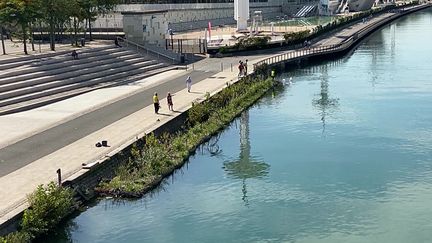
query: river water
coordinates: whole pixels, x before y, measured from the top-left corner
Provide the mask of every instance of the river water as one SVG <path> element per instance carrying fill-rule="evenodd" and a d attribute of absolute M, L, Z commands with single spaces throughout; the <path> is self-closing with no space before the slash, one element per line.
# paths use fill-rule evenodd
<path fill-rule="evenodd" d="M 293 83 L 266 96 L 211 141 L 200 148 L 187 165 L 156 190 L 140 200 L 128 201 L 101 200 L 70 220 L 45 242 L 305 242 L 401 242 L 432 242 L 432 44 L 432 10 L 426 10 L 403 18 L 378 31 L 365 40 L 354 52 L 337 60 L 306 67 L 285 73 L 279 79 L 293 77 Z"/>

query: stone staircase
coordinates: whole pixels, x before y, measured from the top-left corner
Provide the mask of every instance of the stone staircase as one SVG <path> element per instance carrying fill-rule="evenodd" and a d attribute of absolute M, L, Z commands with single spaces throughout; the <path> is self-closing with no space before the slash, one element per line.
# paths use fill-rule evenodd
<path fill-rule="evenodd" d="M 75 60 L 70 56 L 71 51 L 66 51 L 4 60 L 0 60 L 0 115 L 3 115 L 35 108 L 100 88 L 114 86 L 139 80 L 143 78 L 177 68 L 176 66 L 169 65 L 151 56 L 147 56 L 128 49 L 111 46 L 101 47 L 78 50 L 79 59 Z"/>
<path fill-rule="evenodd" d="M 306 17 L 310 15 L 315 10 L 316 6 L 317 5 L 306 5 L 304 6 L 293 16 L 298 18 L 302 17 Z"/>

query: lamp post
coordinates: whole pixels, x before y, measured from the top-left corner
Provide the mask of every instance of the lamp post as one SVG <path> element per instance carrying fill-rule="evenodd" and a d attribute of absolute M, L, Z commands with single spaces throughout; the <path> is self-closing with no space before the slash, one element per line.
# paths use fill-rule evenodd
<path fill-rule="evenodd" d="M 6 55 L 5 46 L 3 34 L 3 26 L 0 26 L 0 34 L 1 38 L 2 46 L 3 55 Z"/>

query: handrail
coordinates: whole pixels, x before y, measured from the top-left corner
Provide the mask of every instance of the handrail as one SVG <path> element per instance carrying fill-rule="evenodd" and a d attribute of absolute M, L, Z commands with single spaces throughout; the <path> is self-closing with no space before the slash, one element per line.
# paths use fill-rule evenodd
<path fill-rule="evenodd" d="M 307 47 L 295 50 L 292 52 L 288 52 L 276 55 L 270 57 L 260 61 L 253 65 L 254 69 L 258 66 L 264 64 L 264 63 L 269 65 L 277 63 L 291 59 L 295 59 L 304 57 L 309 56 L 313 56 L 330 52 L 335 51 L 339 52 L 344 50 L 350 47 L 357 39 L 361 38 L 372 29 L 385 23 L 392 19 L 400 16 L 400 14 L 395 14 L 387 17 L 370 25 L 364 27 L 359 30 L 353 35 L 337 44 L 332 45 L 312 47 L 313 48 Z M 416 6 L 404 11 L 415 11 L 416 9 L 421 7 Z"/>
<path fill-rule="evenodd" d="M 122 42 L 126 43 L 127 47 L 130 44 L 136 46 L 137 50 L 140 48 L 144 50 L 145 50 L 147 55 L 149 54 L 149 52 L 157 56 L 158 59 L 160 59 L 160 57 L 163 57 L 168 59 L 172 61 L 173 64 L 177 62 L 177 59 L 175 58 L 160 52 L 158 52 L 154 50 L 149 49 L 149 48 L 142 45 L 129 40 L 121 37 L 116 37 L 118 41 L 122 41 Z"/>

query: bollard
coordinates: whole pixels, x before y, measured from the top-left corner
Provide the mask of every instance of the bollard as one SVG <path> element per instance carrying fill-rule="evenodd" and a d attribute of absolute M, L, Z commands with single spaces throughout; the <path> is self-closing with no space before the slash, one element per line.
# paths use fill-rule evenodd
<path fill-rule="evenodd" d="M 221 61 L 221 71 L 223 71 L 223 63 Z"/>
<path fill-rule="evenodd" d="M 56 171 L 58 178 L 58 185 L 61 186 L 61 180 L 62 182 L 61 175 L 61 169 L 60 168 Z"/>
<path fill-rule="evenodd" d="M 233 66 L 231 62 L 230 65 L 231 72 L 233 72 Z"/>

